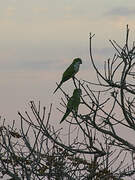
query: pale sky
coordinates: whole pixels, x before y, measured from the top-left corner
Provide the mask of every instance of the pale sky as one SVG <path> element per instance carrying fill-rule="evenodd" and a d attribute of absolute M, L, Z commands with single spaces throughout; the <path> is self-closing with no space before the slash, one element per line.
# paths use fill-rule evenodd
<path fill-rule="evenodd" d="M 17 120 L 17 111 L 23 111 L 22 112 L 28 108 L 28 103 L 30 100 L 41 101 L 41 104 L 48 107 L 52 103 L 54 104 L 53 108 L 54 114 L 58 114 L 56 108 L 59 104 L 61 95 L 60 91 L 53 95 L 52 93 L 56 87 L 56 82 L 60 82 L 62 73 L 71 62 L 74 57 L 82 57 L 83 63 L 77 76 L 77 77 L 83 79 L 90 80 L 94 79 L 89 58 L 88 44 L 89 32 L 97 34 L 93 40 L 94 58 L 101 67 L 106 59 L 110 57 L 113 53 L 113 49 L 112 51 L 108 39 L 114 39 L 118 42 L 123 42 L 127 23 L 131 31 L 132 42 L 134 40 L 135 24 L 135 5 L 134 0 L 55 0 L 1 0 L 0 5 L 0 115 L 10 121 L 14 119 Z M 72 82 L 68 82 L 64 85 L 66 90 L 72 86 Z M 51 121 L 54 122 L 59 123 L 59 116 L 56 116 L 56 119 Z M 63 114 L 58 113 L 61 117 Z"/>

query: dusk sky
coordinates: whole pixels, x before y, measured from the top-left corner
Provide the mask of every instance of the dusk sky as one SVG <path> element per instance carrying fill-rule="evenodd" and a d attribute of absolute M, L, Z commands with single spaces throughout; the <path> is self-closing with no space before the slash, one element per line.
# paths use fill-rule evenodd
<path fill-rule="evenodd" d="M 57 110 L 56 107 L 59 107 L 61 92 L 59 91 L 53 96 L 53 92 L 56 87 L 56 82 L 60 81 L 62 73 L 71 62 L 73 58 L 78 57 L 82 58 L 83 63 L 77 76 L 78 78 L 92 81 L 95 79 L 89 59 L 89 33 L 91 32 L 96 34 L 93 40 L 94 57 L 96 62 L 101 68 L 104 62 L 107 58 L 111 57 L 114 52 L 108 40 L 110 39 L 114 39 L 121 44 L 125 38 L 126 26 L 128 23 L 131 30 L 131 35 L 132 41 L 134 41 L 135 25 L 135 9 L 134 0 L 53 0 L 1 0 L 0 5 L 0 115 L 9 122 L 14 119 L 17 120 L 17 111 L 24 112 L 28 107 L 29 100 L 41 101 L 41 104 L 49 108 L 49 104 L 53 103 L 53 113 L 57 114 Z M 72 81 L 70 82 L 66 82 L 64 89 L 68 92 L 68 88 L 72 87 Z M 63 115 L 59 111 L 57 116 L 56 117 L 56 123 L 59 123 L 59 116 Z"/>

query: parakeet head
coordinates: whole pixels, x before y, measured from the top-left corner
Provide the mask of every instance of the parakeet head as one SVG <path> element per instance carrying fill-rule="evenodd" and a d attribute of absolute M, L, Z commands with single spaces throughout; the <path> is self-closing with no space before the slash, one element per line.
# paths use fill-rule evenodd
<path fill-rule="evenodd" d="M 79 89 L 76 88 L 73 93 L 73 96 L 76 95 L 74 96 L 78 95 L 76 96 L 81 96 L 82 93 L 81 89 L 77 88 Z"/>
<path fill-rule="evenodd" d="M 75 63 L 82 64 L 82 60 L 80 58 L 76 58 L 73 60 L 73 63 L 77 64 Z"/>

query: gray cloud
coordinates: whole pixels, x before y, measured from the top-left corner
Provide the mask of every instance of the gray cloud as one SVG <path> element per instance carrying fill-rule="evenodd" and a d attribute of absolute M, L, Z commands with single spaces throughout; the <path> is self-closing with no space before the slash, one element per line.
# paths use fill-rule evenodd
<path fill-rule="evenodd" d="M 135 8 L 125 7 L 117 7 L 112 9 L 106 13 L 104 14 L 106 15 L 119 16 L 124 16 L 135 15 Z"/>

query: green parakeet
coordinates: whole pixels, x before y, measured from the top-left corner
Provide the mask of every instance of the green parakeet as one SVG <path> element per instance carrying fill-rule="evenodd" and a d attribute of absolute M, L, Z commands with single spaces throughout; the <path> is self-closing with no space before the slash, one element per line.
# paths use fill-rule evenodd
<path fill-rule="evenodd" d="M 71 78 L 73 78 L 75 74 L 79 71 L 80 64 L 82 64 L 82 60 L 79 58 L 75 58 L 72 63 L 66 70 L 63 74 L 62 79 L 58 86 L 55 90 L 54 93 L 56 92 L 59 87 L 60 89 L 60 87 L 63 83 Z"/>
<path fill-rule="evenodd" d="M 73 112 L 77 114 L 79 105 L 80 103 L 80 97 L 82 93 L 81 89 L 75 89 L 73 93 L 72 98 L 71 96 L 67 104 L 67 108 L 65 113 L 62 119 L 61 119 L 60 123 L 62 123 L 65 119 L 70 113 L 70 112 L 74 111 Z"/>

